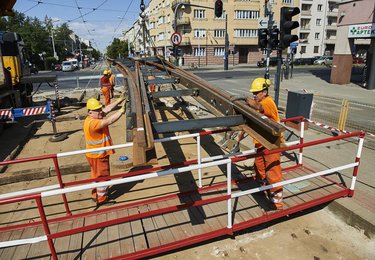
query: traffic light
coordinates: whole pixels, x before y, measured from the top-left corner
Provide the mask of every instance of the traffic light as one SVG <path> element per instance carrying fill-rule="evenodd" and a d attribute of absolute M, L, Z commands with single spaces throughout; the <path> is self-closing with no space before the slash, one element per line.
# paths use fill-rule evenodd
<path fill-rule="evenodd" d="M 268 39 L 268 29 L 258 29 L 258 46 L 260 49 L 264 49 L 267 48 L 268 41 L 267 37 Z"/>
<path fill-rule="evenodd" d="M 275 28 L 270 30 L 270 40 L 269 38 L 270 44 L 272 49 L 277 49 L 277 48 L 279 44 L 279 29 Z"/>
<path fill-rule="evenodd" d="M 283 49 L 287 48 L 290 44 L 290 43 L 298 40 L 298 36 L 296 35 L 292 35 L 291 32 L 294 29 L 299 27 L 299 25 L 298 21 L 292 21 L 292 17 L 299 14 L 301 10 L 297 7 L 283 7 L 281 8 L 280 19 L 280 44 L 282 49 Z"/>
<path fill-rule="evenodd" d="M 222 0 L 216 0 L 215 3 L 215 9 L 214 7 L 215 16 L 218 18 L 222 16 L 223 10 L 223 4 Z"/>

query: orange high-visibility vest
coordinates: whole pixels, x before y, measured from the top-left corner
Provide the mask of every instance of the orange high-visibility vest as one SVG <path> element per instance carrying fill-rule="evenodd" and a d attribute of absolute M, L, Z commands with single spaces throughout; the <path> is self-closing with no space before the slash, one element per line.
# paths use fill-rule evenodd
<path fill-rule="evenodd" d="M 112 145 L 112 141 L 109 132 L 108 126 L 101 128 L 101 120 L 99 119 L 92 118 L 88 116 L 85 120 L 84 125 L 84 132 L 86 143 L 86 149 L 99 148 L 110 146 Z M 109 150 L 105 151 L 101 151 L 93 152 L 86 153 L 86 156 L 90 158 L 102 158 L 108 155 L 116 153 L 114 150 Z"/>

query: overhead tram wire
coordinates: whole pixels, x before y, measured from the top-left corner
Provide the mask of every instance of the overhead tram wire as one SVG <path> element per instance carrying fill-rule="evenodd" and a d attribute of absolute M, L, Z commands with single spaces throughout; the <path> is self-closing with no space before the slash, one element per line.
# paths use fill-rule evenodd
<path fill-rule="evenodd" d="M 22 12 L 24 14 L 37 6 L 43 2 L 39 1 L 35 4 L 35 5 L 26 10 Z"/>

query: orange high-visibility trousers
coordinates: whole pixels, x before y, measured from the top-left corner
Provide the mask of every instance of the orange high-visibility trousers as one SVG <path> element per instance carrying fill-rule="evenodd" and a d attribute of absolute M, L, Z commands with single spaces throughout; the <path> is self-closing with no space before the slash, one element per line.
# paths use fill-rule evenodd
<path fill-rule="evenodd" d="M 109 155 L 103 158 L 92 158 L 86 157 L 88 161 L 91 168 L 91 178 L 94 179 L 100 177 L 105 177 L 110 175 L 109 159 Z M 92 189 L 91 195 L 93 199 L 95 199 L 99 204 L 108 200 L 108 186 L 104 186 L 106 187 L 100 187 Z"/>
<path fill-rule="evenodd" d="M 282 181 L 282 174 L 280 162 L 280 153 L 265 155 L 256 157 L 254 163 L 255 167 L 256 175 L 259 180 L 266 180 L 268 184 L 273 184 Z M 270 200 L 274 203 L 276 207 L 282 207 L 282 193 L 283 189 L 281 185 L 280 187 L 270 188 Z M 258 151 L 262 149 L 261 147 Z"/>
<path fill-rule="evenodd" d="M 109 105 L 110 103 L 111 87 L 103 87 L 101 88 L 102 92 L 102 93 L 104 97 L 105 102 L 105 106 Z"/>

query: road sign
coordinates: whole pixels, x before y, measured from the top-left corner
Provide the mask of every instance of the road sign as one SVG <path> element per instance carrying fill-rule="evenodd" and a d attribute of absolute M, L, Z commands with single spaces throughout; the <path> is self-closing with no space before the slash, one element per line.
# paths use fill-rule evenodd
<path fill-rule="evenodd" d="M 173 45 L 177 46 L 180 45 L 181 41 L 182 41 L 182 37 L 181 36 L 178 32 L 174 32 L 171 36 L 171 38 L 170 38 Z"/>
<path fill-rule="evenodd" d="M 268 28 L 268 22 L 269 18 L 265 17 L 260 17 L 258 20 L 258 28 L 260 29 L 264 29 Z"/>
<path fill-rule="evenodd" d="M 296 48 L 298 46 L 298 42 L 291 42 L 290 45 L 291 48 Z"/>

